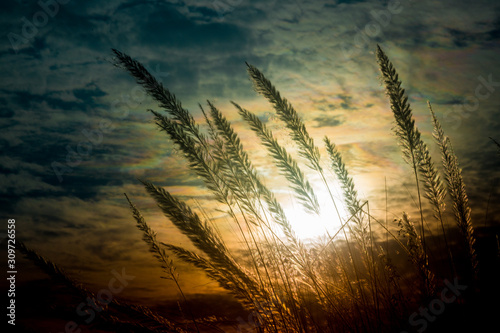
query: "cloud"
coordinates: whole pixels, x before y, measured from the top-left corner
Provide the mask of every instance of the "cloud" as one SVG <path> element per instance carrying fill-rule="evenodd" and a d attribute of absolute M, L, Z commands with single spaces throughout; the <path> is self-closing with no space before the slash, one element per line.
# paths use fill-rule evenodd
<path fill-rule="evenodd" d="M 324 116 L 320 116 L 313 119 L 318 123 L 314 126 L 317 127 L 334 127 L 343 124 L 343 121 L 337 116 L 338 117 Z"/>
<path fill-rule="evenodd" d="M 32 192 L 44 192 L 42 193 L 55 192 L 60 191 L 60 189 L 41 180 L 41 178 L 32 175 L 25 171 L 20 171 L 19 173 L 13 174 L 0 174 L 0 194 L 12 194 L 16 196 L 20 196 Z"/>
<path fill-rule="evenodd" d="M 4 107 L 0 108 L 0 118 L 10 118 L 16 113 L 10 108 L 9 108 Z"/>

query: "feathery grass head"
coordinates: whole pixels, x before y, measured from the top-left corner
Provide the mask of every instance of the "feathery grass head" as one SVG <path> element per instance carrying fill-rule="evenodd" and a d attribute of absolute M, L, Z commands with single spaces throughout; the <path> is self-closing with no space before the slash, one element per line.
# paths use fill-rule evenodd
<path fill-rule="evenodd" d="M 474 234 L 474 229 L 471 218 L 471 209 L 469 205 L 468 197 L 462 175 L 462 171 L 459 166 L 458 159 L 454 152 L 450 139 L 444 135 L 442 127 L 432 109 L 430 109 L 434 127 L 434 137 L 441 151 L 444 172 L 449 194 L 453 202 L 453 209 L 457 225 L 463 236 L 465 246 L 466 246 L 469 259 L 469 275 L 471 279 L 477 279 L 478 275 L 478 261 L 475 249 L 475 244 L 476 240 Z"/>
<path fill-rule="evenodd" d="M 282 97 L 279 92 L 265 76 L 255 67 L 247 63 L 248 72 L 254 84 L 255 90 L 266 98 L 274 107 L 279 117 L 290 131 L 290 136 L 298 145 L 299 149 L 299 153 L 307 162 L 308 167 L 319 172 L 321 170 L 319 149 L 314 145 L 314 141 L 309 135 L 303 122 L 296 111 L 288 100 Z"/>
<path fill-rule="evenodd" d="M 199 130 L 191 114 L 187 110 L 183 108 L 181 102 L 167 89 L 165 89 L 162 83 L 158 82 L 156 78 L 139 62 L 133 59 L 129 56 L 115 49 L 111 49 L 116 57 L 115 65 L 127 71 L 135 78 L 136 82 L 144 88 L 144 90 L 158 102 L 160 107 L 167 111 L 187 132 L 190 132 L 196 136 Z"/>
<path fill-rule="evenodd" d="M 160 247 L 160 243 L 156 240 L 156 233 L 149 226 L 140 212 L 134 204 L 130 200 L 128 196 L 124 194 L 130 206 L 134 218 L 137 222 L 137 228 L 143 232 L 143 239 L 148 246 L 149 246 L 149 250 L 153 255 L 160 263 L 162 268 L 167 274 L 164 278 L 175 280 L 177 281 L 178 277 L 178 273 L 176 273 L 176 269 L 173 263 L 168 254 Z"/>
<path fill-rule="evenodd" d="M 393 129 L 394 132 L 398 138 L 398 142 L 402 148 L 402 152 L 406 162 L 413 166 L 417 164 L 417 153 L 418 147 L 421 142 L 421 136 L 415 125 L 411 108 L 406 95 L 405 91 L 401 86 L 402 83 L 393 65 L 387 56 L 377 44 L 377 50 L 376 54 L 384 85 L 386 89 L 386 93 L 389 98 L 392 110 L 395 118 L 396 124 Z"/>
<path fill-rule="evenodd" d="M 297 162 L 287 152 L 285 148 L 280 145 L 271 132 L 260 120 L 257 116 L 242 108 L 239 108 L 239 112 L 243 119 L 249 124 L 251 128 L 261 140 L 263 145 L 267 148 L 276 165 L 281 172 L 291 184 L 291 188 L 295 191 L 297 197 L 306 210 L 319 215 L 320 210 L 318 201 L 313 189 L 298 166 Z"/>
<path fill-rule="evenodd" d="M 99 319 L 113 327 L 118 331 L 129 332 L 139 332 L 158 333 L 167 331 L 171 332 L 184 333 L 185 331 L 157 313 L 146 307 L 129 304 L 123 302 L 114 297 L 106 305 L 99 302 L 98 297 L 81 283 L 76 281 L 67 274 L 63 269 L 53 262 L 47 259 L 34 250 L 28 247 L 21 241 L 17 241 L 17 249 L 36 265 L 40 268 L 54 280 L 68 287 L 83 299 L 92 301 L 99 311 Z M 132 317 L 136 322 L 129 321 Z"/>
<path fill-rule="evenodd" d="M 355 235 L 365 248 L 368 241 L 368 234 L 366 222 L 363 219 L 363 214 L 357 192 L 352 177 L 350 177 L 345 164 L 342 159 L 342 157 L 335 144 L 330 141 L 328 137 L 325 136 L 324 140 L 326 148 L 330 158 L 331 166 L 341 184 L 344 200 L 347 208 L 350 214 L 350 218 L 356 223 L 352 229 L 355 231 Z"/>
<path fill-rule="evenodd" d="M 420 216 L 420 223 L 421 235 L 424 252 L 427 251 L 426 244 L 423 210 L 421 198 L 419 173 L 423 177 L 427 195 L 431 203 L 435 204 L 435 209 L 440 212 L 442 207 L 442 202 L 441 191 L 438 187 L 440 183 L 438 175 L 432 164 L 426 145 L 421 138 L 421 134 L 416 125 L 405 90 L 402 87 L 402 83 L 393 65 L 381 48 L 377 45 L 376 55 L 382 77 L 390 103 L 396 124 L 393 128 L 395 134 L 401 147 L 404 160 L 412 167 L 415 179 Z"/>

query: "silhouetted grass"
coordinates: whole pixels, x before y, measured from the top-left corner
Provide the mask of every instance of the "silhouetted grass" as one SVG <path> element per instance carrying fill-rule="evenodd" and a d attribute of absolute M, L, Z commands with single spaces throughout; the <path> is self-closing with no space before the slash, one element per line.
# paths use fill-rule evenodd
<path fill-rule="evenodd" d="M 247 64 L 248 72 L 256 90 L 270 102 L 298 149 L 297 159 L 290 154 L 256 115 L 233 102 L 239 114 L 260 141 L 274 164 L 305 211 L 312 215 L 319 215 L 325 208 L 318 201 L 315 188 L 303 169 L 302 164 L 319 176 L 331 199 L 327 204 L 334 208 L 341 225 L 337 231 L 311 242 L 303 242 L 290 222 L 284 209 L 251 160 L 232 125 L 212 102 L 208 102 L 208 113 L 200 106 L 205 122 L 199 125 L 177 98 L 148 72 L 141 64 L 122 52 L 113 49 L 117 66 L 127 70 L 150 96 L 156 100 L 161 111 L 151 111 L 157 125 L 181 151 L 191 171 L 202 180 L 213 196 L 213 201 L 220 203 L 244 242 L 243 256 L 225 244 L 224 238 L 202 212 L 197 211 L 165 189 L 146 181 L 142 181 L 148 194 L 154 199 L 168 220 L 191 240 L 199 254 L 166 241 L 160 242 L 135 205 L 129 200 L 133 215 L 151 252 L 159 261 L 165 274 L 178 288 L 189 313 L 189 305 L 179 284 L 171 254 L 199 268 L 236 298 L 255 318 L 255 332 L 388 332 L 404 329 L 408 324 L 408 318 L 421 302 L 437 297 L 444 280 L 456 277 L 463 283 L 477 285 L 479 265 L 475 247 L 476 239 L 467 195 L 457 158 L 429 103 L 436 142 L 441 150 L 445 185 L 413 118 L 411 107 L 395 68 L 381 48 L 377 47 L 377 59 L 395 121 L 394 133 L 402 149 L 403 158 L 412 168 L 418 202 L 420 220 L 417 228 L 401 207 L 401 215 L 391 227 L 371 214 L 369 202 L 360 198 L 353 180 L 338 148 L 328 137 L 323 138 L 329 160 L 323 161 L 319 149 L 296 110 L 257 68 Z M 451 275 L 444 276 L 433 270 L 433 260 L 442 254 L 430 251 L 427 244 L 426 218 L 440 226 Z M 468 257 L 468 265 L 456 265 L 454 252 L 445 229 L 445 200 L 448 195 L 451 200 L 456 224 L 463 238 L 458 242 Z M 54 265 L 24 247 L 26 254 L 54 276 L 73 287 L 72 282 Z M 334 184 L 326 175 L 323 165 L 328 165 L 339 181 L 347 216 L 342 216 L 332 193 Z M 395 252 L 402 252 L 413 265 L 413 269 L 399 267 L 392 260 Z M 159 324 L 174 330 L 171 324 L 142 308 L 136 309 Z M 396 247 L 382 249 L 379 239 L 392 238 Z M 424 216 L 425 203 L 420 199 L 423 195 L 434 212 L 433 217 Z M 193 314 L 191 330 L 201 331 Z"/>

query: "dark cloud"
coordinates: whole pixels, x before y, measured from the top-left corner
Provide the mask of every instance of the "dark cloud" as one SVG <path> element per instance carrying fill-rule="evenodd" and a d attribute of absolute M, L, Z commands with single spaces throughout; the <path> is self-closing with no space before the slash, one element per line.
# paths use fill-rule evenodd
<path fill-rule="evenodd" d="M 456 29 L 448 29 L 448 33 L 449 32 L 453 40 L 454 45 L 460 48 L 467 47 L 472 44 L 482 44 L 486 42 L 493 41 L 497 40 L 500 33 L 500 29 L 497 29 L 490 31 L 482 33 L 473 33 Z"/>
<path fill-rule="evenodd" d="M 12 118 L 15 113 L 11 108 L 3 107 L 1 107 L 0 110 L 0 118 Z"/>
<path fill-rule="evenodd" d="M 223 48 L 230 48 L 241 51 L 248 48 L 251 37 L 249 31 L 237 25 L 225 22 L 216 22 L 202 23 L 194 21 L 178 11 L 175 6 L 165 5 L 159 6 L 147 5 L 133 8 L 133 14 L 136 19 L 134 23 L 139 29 L 130 31 L 130 37 L 136 40 L 143 45 L 161 45 L 162 48 L 174 48 L 180 51 L 185 50 L 210 52 L 217 53 L 222 53 Z M 132 14 L 131 8 L 127 8 L 120 11 L 120 14 Z"/>
<path fill-rule="evenodd" d="M 111 239 L 110 234 L 106 234 L 96 235 L 90 241 L 85 244 L 85 249 L 87 250 L 95 256 L 106 262 L 127 261 L 132 258 L 132 251 L 130 247 L 123 244 L 122 243 L 120 247 L 115 240 L 123 238 L 124 231 L 123 228 L 115 228 L 111 230 L 114 237 Z"/>
<path fill-rule="evenodd" d="M 500 37 L 500 18 L 498 18 L 493 22 L 476 22 L 476 25 L 481 32 L 472 32 L 458 28 L 449 28 L 448 31 L 452 38 L 455 46 L 460 48 L 467 47 L 472 44 L 477 44 L 483 46 L 487 46 L 494 42 L 498 41 Z"/>
<path fill-rule="evenodd" d="M 366 2 L 366 0 L 335 0 L 334 3 L 328 3 L 324 4 L 324 7 L 327 8 L 336 8 L 342 5 L 353 5 L 359 3 Z"/>
<path fill-rule="evenodd" d="M 352 96 L 344 94 L 340 94 L 336 96 L 343 101 L 340 103 L 340 107 L 345 110 L 357 110 L 357 107 L 353 106 L 352 103 Z"/>
<path fill-rule="evenodd" d="M 33 110 L 41 114 L 46 110 L 42 110 L 48 106 L 51 109 L 62 111 L 82 111 L 91 109 L 101 105 L 96 103 L 95 97 L 101 97 L 107 94 L 94 85 L 90 85 L 88 88 L 80 89 L 76 89 L 71 93 L 79 100 L 70 100 L 57 97 L 59 95 L 61 95 L 62 91 L 50 91 L 43 94 L 34 94 L 28 91 L 14 91 L 10 92 L 4 91 L 2 92 L 10 94 L 13 102 L 17 109 L 29 110 Z"/>
<path fill-rule="evenodd" d="M 215 9 L 215 7 L 212 8 L 203 6 L 190 6 L 188 7 L 190 14 L 194 14 L 194 17 L 203 22 L 207 22 L 215 20 L 220 18 L 221 14 Z"/>
<path fill-rule="evenodd" d="M 83 102 L 84 102 L 88 105 L 89 104 L 92 106 L 96 106 L 95 102 L 95 98 L 98 97 L 102 97 L 107 95 L 107 93 L 103 91 L 94 83 L 89 83 L 85 88 L 81 89 L 74 89 L 73 92 L 74 96 Z"/>
<path fill-rule="evenodd" d="M 314 121 L 316 121 L 316 125 L 313 127 L 333 127 L 341 125 L 344 123 L 344 120 L 340 119 L 342 117 L 338 116 L 320 116 L 322 117 L 318 117 L 314 118 Z"/>

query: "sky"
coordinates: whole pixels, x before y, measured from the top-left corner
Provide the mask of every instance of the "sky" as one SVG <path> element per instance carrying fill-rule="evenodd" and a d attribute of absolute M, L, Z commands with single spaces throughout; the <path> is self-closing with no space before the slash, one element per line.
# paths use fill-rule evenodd
<path fill-rule="evenodd" d="M 499 154 L 489 137 L 500 139 L 500 7 L 496 1 L 269 1 L 228 0 L 174 1 L 1 1 L 0 81 L 0 198 L 2 219 L 16 218 L 16 237 L 68 271 L 70 275 L 94 288 L 107 284 L 114 271 L 124 270 L 135 277 L 123 294 L 147 302 L 178 295 L 171 283 L 159 278 L 162 273 L 137 230 L 123 193 L 127 193 L 162 240 L 191 249 L 189 242 L 166 220 L 137 179 L 147 180 L 164 187 L 189 203 L 217 213 L 208 193 L 169 140 L 156 127 L 147 109 L 160 110 L 153 100 L 144 94 L 128 74 L 113 65 L 112 47 L 140 61 L 191 110 L 197 120 L 203 121 L 198 105 L 212 100 L 235 127 L 267 185 L 277 190 L 279 200 L 290 201 L 290 194 L 279 175 L 268 164 L 264 150 L 229 101 L 234 101 L 262 118 L 284 146 L 293 153 L 294 147 L 267 101 L 255 92 L 246 72 L 245 61 L 259 68 L 297 109 L 327 161 L 321 138 L 327 134 L 342 153 L 361 197 L 370 201 L 373 212 L 385 219 L 386 194 L 389 219 L 400 217 L 403 211 L 415 212 L 415 190 L 410 167 L 404 163 L 392 130 L 394 121 L 381 81 L 375 57 L 376 44 L 380 45 L 397 68 L 409 98 L 417 125 L 439 165 L 438 148 L 433 144 L 430 116 L 426 103 L 429 99 L 461 163 L 477 227 L 500 224 Z M 176 260 L 182 286 L 189 295 L 220 292 L 219 288 L 199 271 Z M 27 280 L 44 276 L 20 258 Z M 230 244 L 237 243 L 230 225 L 221 222 L 222 233 Z M 291 203 L 286 207 L 295 215 Z"/>

